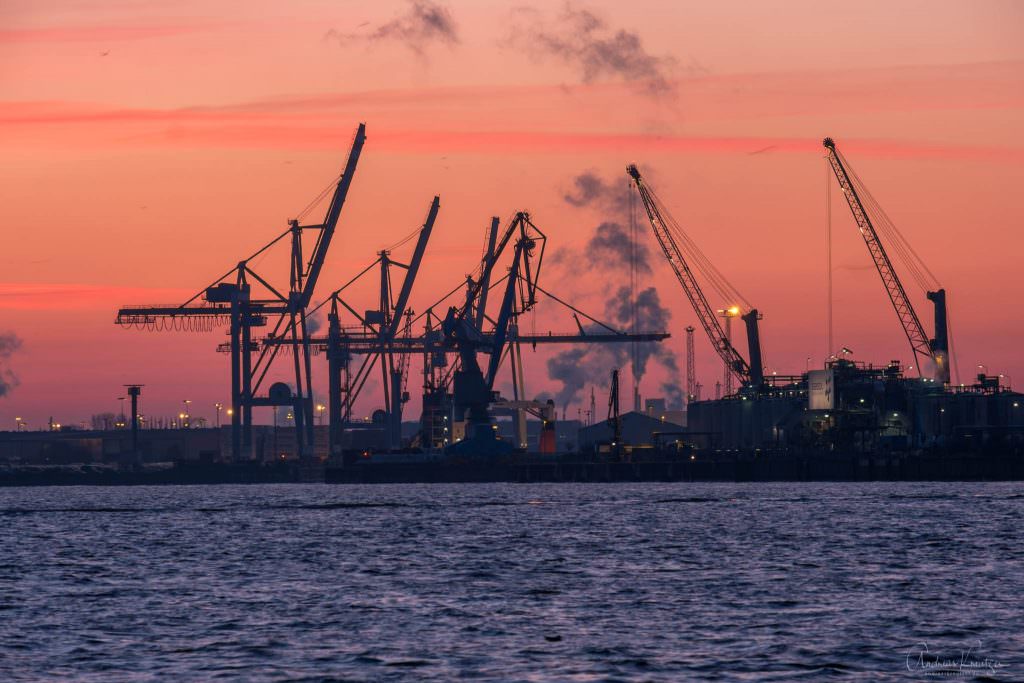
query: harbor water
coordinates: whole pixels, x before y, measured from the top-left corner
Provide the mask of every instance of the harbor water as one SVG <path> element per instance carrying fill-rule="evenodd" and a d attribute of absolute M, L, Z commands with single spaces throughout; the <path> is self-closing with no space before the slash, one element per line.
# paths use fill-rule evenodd
<path fill-rule="evenodd" d="M 938 668 L 959 666 L 958 677 L 1024 681 L 1024 485 L 1016 483 L 677 483 L 669 484 L 252 485 L 248 486 L 48 487 L 0 489 L 0 681 L 279 680 L 724 680 L 933 680 Z"/>

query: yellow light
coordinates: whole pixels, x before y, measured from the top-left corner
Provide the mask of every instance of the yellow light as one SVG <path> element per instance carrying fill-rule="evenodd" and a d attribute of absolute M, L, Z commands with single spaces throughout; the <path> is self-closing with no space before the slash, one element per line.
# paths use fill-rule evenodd
<path fill-rule="evenodd" d="M 229 408 L 227 410 L 227 415 L 231 416 L 234 412 L 233 409 Z"/>
<path fill-rule="evenodd" d="M 733 316 L 738 315 L 740 310 L 738 306 L 733 306 L 728 309 L 728 313 Z"/>
<path fill-rule="evenodd" d="M 184 413 L 179 413 L 179 419 L 184 419 L 185 416 Z"/>

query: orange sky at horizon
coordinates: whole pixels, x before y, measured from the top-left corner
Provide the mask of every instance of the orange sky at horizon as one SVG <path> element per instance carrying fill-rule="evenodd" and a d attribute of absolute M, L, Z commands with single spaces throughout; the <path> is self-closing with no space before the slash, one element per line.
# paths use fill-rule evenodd
<path fill-rule="evenodd" d="M 981 364 L 1024 385 L 1020 316 L 1024 159 L 1024 6 L 1011 2 L 786 3 L 594 2 L 520 9 L 512 2 L 234 3 L 74 0 L 46 4 L 13 0 L 0 7 L 0 196 L 8 223 L 0 285 L 1 333 L 17 333 L 23 346 L 1 361 L 21 382 L 0 400 L 0 429 L 12 428 L 16 414 L 38 428 L 50 417 L 71 424 L 117 408 L 123 383 L 143 382 L 146 413 L 172 416 L 187 397 L 197 415 L 212 417 L 214 401 L 228 401 L 228 358 L 213 351 L 223 334 L 126 332 L 112 325 L 118 305 L 182 301 L 274 236 L 341 169 L 356 123 L 366 121 L 368 139 L 318 292 L 325 295 L 422 222 L 432 196 L 441 195 L 441 210 L 411 307 L 419 311 L 476 266 L 488 217 L 527 209 L 550 238 L 549 249 L 580 250 L 605 214 L 565 202 L 577 175 L 587 171 L 626 188 L 625 164 L 638 161 L 679 222 L 741 292 L 762 311 L 767 365 L 783 375 L 825 359 L 825 172 L 820 138 L 830 135 L 948 291 L 962 382 Z M 840 193 L 833 189 L 835 343 L 853 348 L 857 361 L 908 360 L 908 346 Z M 601 318 L 610 278 L 598 268 L 548 262 L 541 284 Z M 641 286 L 654 286 L 672 314 L 669 347 L 682 365 L 683 327 L 696 322 L 659 253 Z M 588 40 L 613 41 L 620 31 L 633 38 L 626 65 L 598 61 Z M 527 355 L 529 393 L 554 392 L 542 349 Z M 706 339 L 698 340 L 698 372 L 708 397 L 722 370 Z M 450 33 L 417 33 L 415 10 L 439 6 L 451 21 Z M 545 301 L 530 324 L 540 329 L 569 330 L 576 324 Z M 666 368 L 654 365 L 640 390 L 658 396 Z M 565 17 L 586 11 L 600 23 L 589 35 Z M 928 328 L 932 312 L 922 292 L 907 287 Z M 288 273 L 270 257 L 260 265 L 285 280 Z M 314 372 L 321 396 L 327 384 L 321 357 Z M 378 403 L 373 390 L 359 406 L 368 414 Z"/>

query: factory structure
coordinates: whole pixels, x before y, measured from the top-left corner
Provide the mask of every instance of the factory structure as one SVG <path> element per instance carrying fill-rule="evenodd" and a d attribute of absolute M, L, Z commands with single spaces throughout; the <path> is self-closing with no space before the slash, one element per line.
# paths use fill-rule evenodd
<path fill-rule="evenodd" d="M 541 278 L 548 237 L 529 211 L 516 211 L 505 225 L 491 217 L 484 235 L 482 256 L 470 274 L 423 309 L 413 311 L 410 302 L 441 205 L 439 196 L 430 201 L 422 225 L 327 295 L 317 294 L 321 273 L 366 143 L 366 127 L 358 126 L 343 172 L 280 235 L 177 306 L 126 306 L 117 311 L 116 324 L 144 330 L 224 329 L 228 340 L 217 349 L 228 356 L 230 393 L 229 420 L 214 457 L 225 462 L 250 462 L 268 457 L 253 411 L 286 410 L 291 420 L 286 451 L 275 443 L 270 456 L 340 470 L 371 467 L 376 463 L 472 463 L 559 460 L 629 463 L 680 460 L 691 463 L 720 459 L 990 452 L 1020 459 L 1024 450 L 1024 397 L 986 373 L 965 384 L 951 380 L 952 355 L 945 292 L 883 211 L 831 139 L 823 141 L 827 158 L 912 351 L 913 366 L 896 361 L 877 366 L 854 362 L 844 347 L 819 368 L 788 376 L 764 372 L 759 325 L 763 313 L 735 289 L 674 218 L 635 164 L 626 167 L 630 183 L 678 289 L 699 324 L 685 327 L 685 411 L 652 398 L 642 407 L 635 393 L 632 411 L 620 412 L 618 369 L 609 368 L 608 416 L 599 416 L 593 396 L 587 420 L 567 421 L 551 400 L 531 400 L 524 381 L 523 350 L 541 345 L 628 345 L 660 343 L 674 331 L 625 329 L 597 318 L 545 287 Z M 695 370 L 695 333 L 700 329 L 723 364 L 714 398 L 704 398 Z M 561 307 L 573 332 L 537 331 L 519 323 L 543 299 Z M 918 283 L 934 283 L 925 293 L 932 310 L 932 327 L 927 332 L 889 254 L 893 254 Z M 290 250 L 288 274 L 257 271 L 257 258 L 273 247 Z M 130 419 L 131 442 L 118 448 L 143 462 L 136 385 Z M 376 294 L 371 306 L 353 300 L 352 290 L 359 281 L 371 281 Z M 357 405 L 371 377 L 383 393 L 381 405 Z M 326 406 L 314 401 L 313 376 L 327 372 Z M 511 374 L 511 395 L 503 396 L 495 388 L 499 370 Z M 420 419 L 413 424 L 402 418 L 410 401 L 419 401 Z M 324 199 L 328 207 L 320 222 L 304 222 Z M 746 349 L 734 345 L 733 318 L 741 325 Z M 270 382 L 271 367 L 287 370 L 288 382 Z M 392 252 L 408 243 L 412 255 L 400 262 Z M 327 317 L 324 331 L 312 322 L 314 314 Z M 422 360 L 422 372 L 412 372 L 412 357 Z"/>

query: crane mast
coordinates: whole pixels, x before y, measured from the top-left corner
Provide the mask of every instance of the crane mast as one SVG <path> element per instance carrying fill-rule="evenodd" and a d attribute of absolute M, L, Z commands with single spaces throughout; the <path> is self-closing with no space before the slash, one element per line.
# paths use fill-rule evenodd
<path fill-rule="evenodd" d="M 944 371 L 944 381 L 948 381 L 948 368 L 944 368 L 946 359 L 937 356 L 914 308 L 910 301 L 886 251 L 859 196 L 833 140 L 825 137 L 823 144 L 828 151 L 827 158 L 844 195 L 863 238 L 913 351 L 919 375 L 924 375 L 920 360 L 921 356 L 932 360 L 939 367 L 940 373 Z"/>
<path fill-rule="evenodd" d="M 751 368 L 733 347 L 695 277 L 686 261 L 676 240 L 663 217 L 657 202 L 643 180 L 639 171 L 635 164 L 627 166 L 627 172 L 632 178 L 637 188 L 657 241 L 714 348 L 730 371 L 742 384 L 746 385 L 752 382 Z M 761 383 L 759 378 L 755 383 Z"/>

